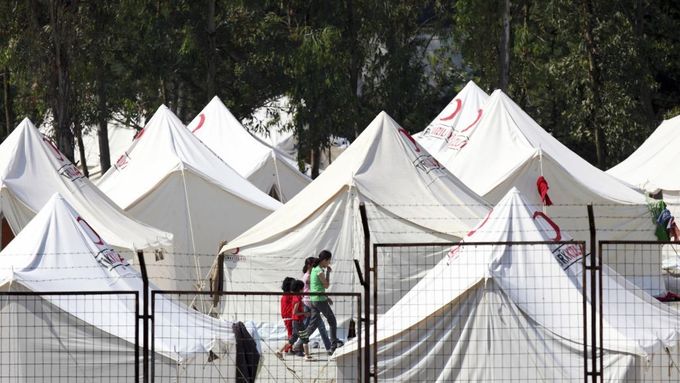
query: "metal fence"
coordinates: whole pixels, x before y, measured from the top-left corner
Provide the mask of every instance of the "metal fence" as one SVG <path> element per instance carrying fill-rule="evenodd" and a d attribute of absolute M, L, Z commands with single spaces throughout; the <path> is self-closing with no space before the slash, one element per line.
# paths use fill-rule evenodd
<path fill-rule="evenodd" d="M 598 300 L 591 299 L 590 268 L 586 263 L 585 242 L 508 242 L 504 243 L 477 243 L 375 244 L 373 248 L 373 263 L 376 267 L 373 284 L 374 330 L 372 341 L 373 365 L 375 381 L 563 381 L 566 375 L 574 381 L 582 381 L 593 372 L 591 360 L 594 350 L 599 350 L 590 331 L 594 325 L 593 305 Z M 383 264 L 389 265 L 389 278 L 382 277 Z M 414 269 L 423 270 L 414 278 Z"/>
<path fill-rule="evenodd" d="M 11 291 L 0 293 L 0 382 L 88 382 L 119 383 L 137 381 L 140 375 L 139 357 L 138 292 L 121 291 L 91 292 L 35 292 Z"/>
<path fill-rule="evenodd" d="M 152 344 L 156 347 L 165 343 L 180 343 L 183 336 L 200 336 L 200 333 L 233 332 L 233 341 L 229 344 L 214 345 L 216 350 L 209 350 L 206 357 L 174 366 L 158 356 L 169 354 L 153 348 L 152 375 L 156 382 L 178 381 L 207 382 L 239 381 L 276 382 L 358 382 L 362 367 L 361 350 L 362 345 L 361 298 L 360 293 L 330 293 L 324 294 L 333 301 L 331 306 L 337 321 L 337 337 L 346 344 L 339 349 L 346 347 L 358 350 L 356 357 L 343 359 L 340 366 L 332 355 L 331 344 L 326 343 L 318 331 L 311 335 L 308 345 L 311 358 L 307 359 L 303 354 L 285 350 L 288 339 L 285 323 L 281 315 L 280 304 L 283 294 L 270 292 L 220 292 L 217 297 L 190 291 L 152 291 L 153 310 Z M 213 301 L 219 309 L 221 319 L 213 321 L 210 328 L 197 328 L 191 317 L 196 313 L 178 310 L 179 305 L 168 302 L 174 302 L 187 307 L 195 305 L 197 301 Z M 160 322 L 160 317 L 173 317 L 172 321 Z M 326 328 L 329 337 L 332 329 Z"/>
<path fill-rule="evenodd" d="M 635 382 L 680 382 L 680 354 L 678 338 L 669 335 L 680 330 L 680 242 L 640 241 L 599 241 L 598 246 L 604 266 L 603 302 L 602 315 L 604 324 L 620 323 L 639 340 L 637 346 L 632 352 L 641 355 L 633 361 L 637 373 L 626 376 L 626 381 Z M 605 381 L 618 379 L 617 370 L 604 364 L 603 377 Z M 635 287 L 653 292 L 653 296 L 648 294 L 628 295 L 621 294 L 622 289 L 634 290 Z M 622 346 L 616 339 L 608 338 L 605 332 L 603 340 L 605 349 Z M 608 275 L 614 275 L 618 278 L 609 278 L 610 283 L 606 283 Z"/>

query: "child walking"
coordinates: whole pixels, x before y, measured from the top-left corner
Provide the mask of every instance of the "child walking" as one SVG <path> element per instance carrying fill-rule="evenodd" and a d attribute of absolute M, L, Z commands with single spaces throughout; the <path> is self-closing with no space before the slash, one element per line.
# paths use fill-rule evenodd
<path fill-rule="evenodd" d="M 304 320 L 306 316 L 311 315 L 307 312 L 305 312 L 300 293 L 303 293 L 304 283 L 300 280 L 295 280 L 291 285 L 291 292 L 295 295 L 290 295 L 292 304 L 291 316 L 292 330 L 292 334 L 289 338 L 287 344 L 277 351 L 276 355 L 279 359 L 283 359 L 283 352 L 294 344 L 297 340 L 299 336 L 299 332 L 304 329 Z M 312 360 L 307 343 L 303 343 L 303 348 L 305 360 Z"/>
<path fill-rule="evenodd" d="M 281 298 L 280 304 L 280 308 L 281 316 L 284 322 L 285 327 L 287 332 L 287 337 L 290 339 L 293 333 L 292 320 L 292 300 L 293 296 L 285 294 L 291 292 L 292 283 L 295 281 L 295 278 L 290 277 L 286 277 L 282 283 L 282 290 L 284 294 Z M 287 345 L 284 352 L 288 352 L 292 349 L 290 345 Z"/>

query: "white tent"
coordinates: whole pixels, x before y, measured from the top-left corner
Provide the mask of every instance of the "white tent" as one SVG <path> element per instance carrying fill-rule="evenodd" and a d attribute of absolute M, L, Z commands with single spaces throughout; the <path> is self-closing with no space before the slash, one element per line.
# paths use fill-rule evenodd
<path fill-rule="evenodd" d="M 264 289 L 275 291 L 283 277 L 299 275 L 305 258 L 318 255 L 321 250 L 327 249 L 334 253 L 332 291 L 346 292 L 356 290 L 358 286 L 353 259 L 363 260 L 363 234 L 359 208 L 359 202 L 366 202 L 372 243 L 449 241 L 462 237 L 489 209 L 488 205 L 455 178 L 414 141 L 410 135 L 385 113 L 381 112 L 343 154 L 305 189 L 273 214 L 222 248 L 225 255 L 225 290 Z M 381 277 L 384 281 L 384 301 L 396 302 L 403 292 L 403 285 L 413 286 L 425 268 L 434 264 L 425 259 L 433 254 L 418 254 L 424 259 L 412 262 L 408 270 L 391 268 L 388 264 L 381 265 Z"/>
<path fill-rule="evenodd" d="M 135 301 L 129 296 L 113 294 L 95 296 L 42 295 L 29 299 L 4 295 L 0 303 L 1 330 L 0 349 L 4 377 L 11 381 L 21 382 L 63 377 L 74 379 L 90 378 L 99 382 L 125 381 L 136 363 L 134 351 L 136 312 Z M 32 292 L 97 291 L 103 292 L 138 291 L 141 306 L 143 286 L 140 276 L 61 196 L 55 194 L 17 237 L 0 254 L 0 291 Z M 172 301 L 158 294 L 155 300 L 154 328 L 156 376 L 184 377 L 193 375 L 197 378 L 223 376 L 230 381 L 235 380 L 235 340 L 230 323 L 218 321 Z M 208 363 L 210 352 L 219 359 Z"/>
<path fill-rule="evenodd" d="M 0 202 L 2 215 L 16 235 L 25 226 L 45 204 L 52 194 L 58 192 L 88 220 L 94 229 L 106 237 L 112 246 L 133 251 L 172 247 L 172 235 L 143 224 L 130 218 L 95 186 L 60 152 L 52 141 L 39 133 L 35 127 L 28 119 L 24 119 L 0 145 Z"/>
<path fill-rule="evenodd" d="M 469 245 L 456 246 L 410 291 L 377 322 L 378 349 L 378 376 L 381 380 L 442 382 L 451 381 L 573 381 L 584 379 L 582 259 L 583 253 L 578 245 L 558 244 L 504 244 L 498 242 L 553 242 L 557 227 L 546 216 L 536 217 L 536 210 L 525 201 L 519 191 L 513 188 L 497 205 L 476 231 L 463 240 Z M 631 284 L 607 266 L 602 266 L 604 381 L 677 381 L 680 377 L 676 362 L 679 356 L 680 313 L 664 305 Z M 356 344 L 348 344 L 336 352 L 340 379 L 356 374 L 349 368 L 356 360 Z"/>
<path fill-rule="evenodd" d="M 252 135 L 241 125 L 216 95 L 200 113 L 187 127 L 197 137 L 216 154 L 240 174 L 261 190 L 284 203 L 289 200 L 311 182 L 310 178 L 300 172 L 294 160 L 281 151 L 261 141 Z"/>
<path fill-rule="evenodd" d="M 124 155 L 102 178 L 98 185 L 105 193 L 128 213 L 141 221 L 157 226 L 174 233 L 174 253 L 147 263 L 151 280 L 163 288 L 191 290 L 197 287 L 196 283 L 205 279 L 221 240 L 231 240 L 275 210 L 281 204 L 256 188 L 220 159 L 196 138 L 167 107 L 161 106 Z"/>
<path fill-rule="evenodd" d="M 482 116 L 483 112 L 482 107 L 489 96 L 471 80 L 466 85 L 440 113 L 423 131 L 416 134 L 414 138 L 444 166 L 448 166 L 449 162 L 453 161 L 460 150 L 464 148 Z"/>
<path fill-rule="evenodd" d="M 549 185 L 548 194 L 554 206 L 544 206 L 544 210 L 579 240 L 590 240 L 589 226 L 586 204 L 593 204 L 598 240 L 654 240 L 655 225 L 643 194 L 593 166 L 570 150 L 544 130 L 503 92 L 497 89 L 484 104 L 484 112 L 467 145 L 462 148 L 454 159 L 447 164 L 447 168 L 470 188 L 492 203 L 496 203 L 513 187 L 517 187 L 532 205 L 540 206 L 542 202 L 537 186 L 538 177 L 543 176 Z M 643 260 L 638 252 L 620 252 L 615 260 L 607 259 L 611 266 L 633 280 L 641 287 L 656 295 L 665 292 L 661 275 L 661 254 L 646 254 Z"/>
<path fill-rule="evenodd" d="M 625 160 L 606 172 L 627 183 L 640 188 L 649 193 L 657 193 L 662 190 L 664 200 L 672 209 L 676 216 L 680 213 L 680 173 L 676 169 L 680 163 L 680 116 L 666 120 L 652 133 L 642 145 Z"/>

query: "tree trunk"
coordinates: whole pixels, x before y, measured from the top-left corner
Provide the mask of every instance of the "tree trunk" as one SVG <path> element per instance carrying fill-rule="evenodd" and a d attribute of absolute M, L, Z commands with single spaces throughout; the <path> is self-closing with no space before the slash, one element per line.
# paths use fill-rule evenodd
<path fill-rule="evenodd" d="M 13 129 L 13 101 L 11 97 L 10 88 L 10 73 L 9 69 L 5 66 L 3 73 L 3 101 L 5 120 L 5 130 L 0 133 L 0 140 L 4 140 L 4 138 L 8 136 Z"/>
<path fill-rule="evenodd" d="M 97 102 L 98 100 L 97 111 L 98 137 L 99 159 L 101 174 L 104 174 L 111 166 L 110 150 L 108 136 L 108 122 L 109 116 L 107 104 L 108 104 L 108 99 L 106 91 L 103 63 L 100 63 L 97 70 Z"/>
<path fill-rule="evenodd" d="M 98 89 L 98 132 L 98 141 L 100 157 L 99 159 L 101 171 L 103 175 L 111 166 L 110 150 L 108 136 L 108 124 L 107 101 L 106 93 L 101 78 L 100 79 Z"/>
<path fill-rule="evenodd" d="M 503 19 L 502 21 L 503 27 L 501 34 L 500 51 L 500 65 L 499 88 L 505 92 L 507 92 L 510 75 L 510 24 L 511 20 L 510 7 L 510 0 L 504 0 Z"/>
<path fill-rule="evenodd" d="M 318 147 L 311 150 L 311 177 L 312 179 L 316 179 L 318 177 L 320 169 L 320 164 L 321 154 L 322 148 Z"/>
<path fill-rule="evenodd" d="M 600 169 L 604 169 L 607 165 L 605 152 L 606 144 L 604 134 L 598 121 L 598 111 L 601 107 L 601 98 L 600 93 L 602 86 L 601 74 L 599 70 L 599 53 L 596 46 L 593 33 L 594 29 L 593 21 L 594 13 L 593 4 L 592 0 L 581 0 L 581 23 L 582 35 L 586 48 L 586 54 L 588 62 L 588 76 L 592 97 L 592 101 L 589 105 L 586 122 L 593 135 L 597 161 L 597 165 Z"/>
<path fill-rule="evenodd" d="M 636 49 L 639 56 L 642 70 L 640 82 L 639 99 L 645 116 L 645 120 L 649 122 L 648 128 L 655 128 L 659 122 L 658 117 L 654 111 L 652 99 L 652 90 L 650 87 L 650 82 L 646 79 L 652 77 L 651 70 L 652 66 L 649 63 L 649 57 L 645 48 L 647 46 L 643 29 L 644 17 L 646 13 L 646 6 L 641 4 L 640 0 L 636 0 L 634 4 L 633 20 L 631 20 L 633 25 Z"/>
<path fill-rule="evenodd" d="M 74 123 L 74 131 L 76 139 L 78 144 L 79 154 L 81 164 L 81 168 L 85 177 L 90 177 L 89 172 L 84 145 L 82 134 L 82 128 L 79 123 Z"/>
<path fill-rule="evenodd" d="M 75 7 L 75 4 L 68 3 L 58 0 L 51 0 L 49 16 L 51 29 L 51 36 L 54 52 L 54 77 L 57 83 L 53 85 L 51 102 L 57 145 L 59 149 L 72 163 L 74 159 L 74 149 L 73 134 L 71 130 L 72 120 L 70 105 L 72 101 L 69 67 L 70 30 L 65 19 L 66 7 Z"/>
<path fill-rule="evenodd" d="M 208 44 L 208 62 L 206 84 L 206 102 L 212 99 L 216 94 L 215 86 L 216 74 L 216 61 L 217 61 L 216 44 L 215 9 L 215 0 L 207 0 L 208 2 L 207 26 Z"/>
<path fill-rule="evenodd" d="M 350 55 L 349 72 L 351 93 L 354 98 L 354 112 L 355 118 L 353 118 L 353 134 L 352 141 L 360 134 L 360 128 L 357 122 L 361 104 L 361 99 L 359 83 L 361 72 L 361 60 L 358 47 L 359 43 L 357 33 L 353 2 L 352 0 L 347 0 L 347 22 L 348 36 L 350 47 Z"/>

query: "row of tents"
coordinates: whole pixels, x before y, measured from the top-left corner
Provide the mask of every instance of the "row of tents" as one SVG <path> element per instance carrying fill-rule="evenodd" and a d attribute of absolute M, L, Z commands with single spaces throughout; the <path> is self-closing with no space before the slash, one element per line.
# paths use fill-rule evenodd
<path fill-rule="evenodd" d="M 0 206 L 4 220 L 16 237 L 0 255 L 17 254 L 21 234 L 40 210 L 61 200 L 86 223 L 89 229 L 121 255 L 144 250 L 151 280 L 161 289 L 205 289 L 220 241 L 228 241 L 219 251 L 224 255 L 225 290 L 276 290 L 283 275 L 298 275 L 302 260 L 326 248 L 334 253 L 334 291 L 358 291 L 353 259 L 363 257 L 363 231 L 358 206 L 362 202 L 368 206 L 372 243 L 455 242 L 467 237 L 482 221 L 515 239 L 518 226 L 506 224 L 514 218 L 505 205 L 523 206 L 531 212 L 539 211 L 559 224 L 564 239 L 590 240 L 585 204 L 594 204 L 599 239 L 653 240 L 655 224 L 648 210 L 646 194 L 632 186 L 639 181 L 624 182 L 591 166 L 548 134 L 506 95 L 497 90 L 490 96 L 470 82 L 426 129 L 413 137 L 382 111 L 354 142 L 313 182 L 297 170 L 297 164 L 282 151 L 247 133 L 217 97 L 187 126 L 162 105 L 96 186 L 59 152 L 54 143 L 25 119 L 0 146 Z M 625 268 L 626 283 L 617 280 L 616 288 L 644 298 L 643 302 L 661 310 L 659 315 L 672 316 L 648 297 L 665 292 L 659 253 L 638 263 L 638 254 L 623 252 L 609 272 L 617 276 L 617 267 Z M 437 253 L 422 253 L 429 261 L 416 262 L 408 271 L 385 275 L 387 300 L 398 303 L 383 315 L 395 315 L 428 278 L 443 279 L 444 260 L 431 271 L 427 265 L 438 263 Z M 23 259 L 12 265 L 12 273 L 5 274 L 3 286 L 12 286 L 20 270 L 32 271 L 53 255 L 51 272 L 59 273 L 58 266 L 69 264 L 61 254 L 69 252 L 56 245 L 23 251 L 41 261 Z M 470 277 L 476 286 L 495 275 L 480 271 L 486 267 L 481 260 Z M 433 307 L 458 299 L 455 295 L 467 290 L 460 287 L 424 306 Z M 513 299 L 500 281 L 497 287 L 489 286 L 497 300 Z M 53 234 L 53 242 L 74 242 L 64 231 L 41 228 Z M 418 312 L 415 322 L 404 323 L 398 333 L 403 334 L 431 314 Z M 548 201 L 536 184 L 540 178 L 550 185 Z M 234 307 L 220 307 L 222 319 L 233 319 Z M 519 314 L 535 319 L 531 309 L 517 303 Z M 643 335 L 631 334 L 630 342 L 642 341 Z M 78 308 L 60 307 L 67 312 L 78 313 Z M 674 333 L 662 335 L 672 344 Z M 411 293 L 403 290 L 404 285 L 415 286 Z M 640 352 L 614 348 L 635 356 Z M 517 262 L 514 268 L 525 268 L 527 263 Z M 652 187 L 664 188 L 657 180 Z M 551 335 L 567 336 L 556 330 Z"/>

